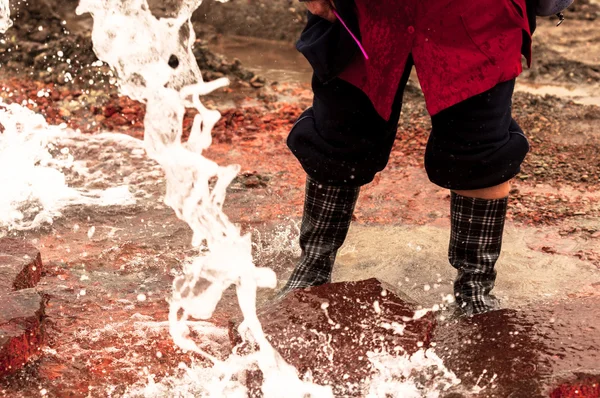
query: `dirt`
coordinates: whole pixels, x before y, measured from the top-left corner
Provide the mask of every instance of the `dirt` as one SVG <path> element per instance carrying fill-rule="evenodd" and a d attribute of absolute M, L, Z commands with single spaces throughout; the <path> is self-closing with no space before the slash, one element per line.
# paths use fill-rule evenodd
<path fill-rule="evenodd" d="M 97 59 L 91 41 L 91 31 L 92 21 L 89 15 L 78 16 L 74 13 L 77 2 L 69 1 L 55 11 L 44 7 L 31 9 L 24 7 L 20 9 L 12 17 L 15 26 L 5 33 L 0 41 L 0 64 L 6 74 L 35 76 L 34 80 L 63 86 L 72 84 L 81 89 L 100 89 L 116 93 L 114 85 L 115 79 L 109 67 Z M 206 80 L 213 80 L 226 75 L 243 87 L 261 88 L 265 82 L 263 78 L 244 68 L 237 59 L 228 60 L 224 57 L 211 51 L 207 46 L 207 42 L 215 39 L 215 34 L 205 29 L 198 32 L 199 37 L 194 44 L 193 52 Z"/>
<path fill-rule="evenodd" d="M 303 28 L 306 21 L 306 14 L 305 7 L 296 0 L 231 0 L 225 3 L 221 3 L 211 0 L 202 9 L 197 11 L 194 17 L 195 21 L 213 26 L 218 33 L 229 35 L 237 35 L 292 42 L 296 40 Z"/>

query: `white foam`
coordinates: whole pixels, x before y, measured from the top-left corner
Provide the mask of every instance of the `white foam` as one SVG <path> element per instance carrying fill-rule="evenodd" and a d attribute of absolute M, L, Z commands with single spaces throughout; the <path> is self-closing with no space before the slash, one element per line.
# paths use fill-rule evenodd
<path fill-rule="evenodd" d="M 10 9 L 9 0 L 0 0 L 0 33 L 3 33 L 12 26 L 13 22 L 10 18 Z"/>
<path fill-rule="evenodd" d="M 135 203 L 128 186 L 112 187 L 106 190 L 90 189 L 77 189 L 69 186 L 63 171 L 74 167 L 74 157 L 67 151 L 57 151 L 56 139 L 71 136 L 77 133 L 55 126 L 49 126 L 43 117 L 17 104 L 5 104 L 0 99 L 0 123 L 5 130 L 0 136 L 0 185 L 2 192 L 0 199 L 0 227 L 6 227 L 10 230 L 28 230 L 37 228 L 44 224 L 51 224 L 55 218 L 61 215 L 61 210 L 67 206 L 79 204 L 99 206 L 124 205 Z M 80 171 L 84 172 L 85 168 L 80 166 Z M 55 156 L 50 152 L 58 152 Z"/>
<path fill-rule="evenodd" d="M 238 227 L 231 223 L 222 210 L 226 189 L 240 169 L 238 165 L 220 166 L 201 155 L 212 142 L 211 129 L 221 116 L 217 111 L 207 109 L 200 101 L 200 97 L 228 84 L 227 78 L 204 83 L 192 51 L 195 36 L 190 20 L 192 12 L 201 4 L 202 0 L 180 0 L 176 17 L 159 19 L 153 17 L 146 0 L 81 0 L 76 13 L 91 13 L 94 20 L 92 39 L 97 57 L 115 69 L 122 93 L 146 104 L 144 141 L 147 153 L 161 165 L 166 176 L 167 186 L 165 201 L 193 230 L 193 246 L 202 246 L 207 250 L 184 269 L 183 276 L 175 278 L 170 306 L 170 331 L 175 343 L 185 350 L 198 353 L 212 361 L 211 380 L 218 380 L 218 386 L 209 389 L 214 396 L 242 394 L 245 389 L 236 380 L 240 371 L 255 363 L 262 370 L 264 381 L 262 388 L 265 397 L 298 396 L 331 396 L 331 390 L 299 379 L 295 368 L 285 362 L 266 339 L 256 315 L 256 290 L 260 287 L 274 288 L 276 284 L 275 274 L 269 269 L 255 267 L 251 254 L 252 248 L 250 235 L 242 236 Z M 209 319 L 224 291 L 235 284 L 244 320 L 240 326 L 241 336 L 257 344 L 259 350 L 245 357 L 231 356 L 224 361 L 207 353 L 191 337 L 188 318 Z M 198 110 L 187 145 L 181 143 L 183 114 L 187 106 Z M 206 370 L 197 369 L 186 373 L 197 379 Z M 178 64 L 176 68 L 169 67 L 169 59 L 176 59 Z"/>
<path fill-rule="evenodd" d="M 376 372 L 369 383 L 367 398 L 393 397 L 404 398 L 438 398 L 441 392 L 461 383 L 452 372 L 447 370 L 442 361 L 433 350 L 425 350 L 421 349 L 412 355 L 391 355 L 385 352 L 381 353 L 368 353 L 368 358 Z M 416 377 L 417 375 L 426 377 Z"/>

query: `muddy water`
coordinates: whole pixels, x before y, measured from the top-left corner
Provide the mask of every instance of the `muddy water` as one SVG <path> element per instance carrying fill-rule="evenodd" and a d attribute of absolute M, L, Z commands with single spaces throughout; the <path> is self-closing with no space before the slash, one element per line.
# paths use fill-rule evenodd
<path fill-rule="evenodd" d="M 549 95 L 572 100 L 573 102 L 585 105 L 593 105 L 600 106 L 600 85 L 583 86 L 563 85 L 535 84 L 524 82 L 519 82 L 516 87 L 516 91 L 526 92 L 541 96 Z"/>
<path fill-rule="evenodd" d="M 214 51 L 226 55 L 229 59 L 237 58 L 241 61 L 243 65 L 252 71 L 273 81 L 284 82 L 309 82 L 312 71 L 310 66 L 303 56 L 296 50 L 293 44 L 288 43 L 247 37 L 231 36 L 222 36 L 215 42 L 210 44 L 210 48 Z"/>
<path fill-rule="evenodd" d="M 444 296 L 452 293 L 452 282 L 456 271 L 448 265 L 446 252 L 449 236 L 449 228 L 433 226 L 372 226 L 356 225 L 351 228 L 346 244 L 340 251 L 334 276 L 335 281 L 350 281 L 363 279 L 365 275 L 374 276 L 392 286 L 415 302 L 427 307 L 441 303 Z M 555 240 L 536 228 L 508 226 L 504 242 L 504 250 L 498 265 L 498 279 L 495 293 L 508 308 L 534 306 L 574 296 L 583 296 L 596 293 L 600 297 L 600 272 L 594 265 L 568 255 L 550 254 L 536 249 L 537 242 L 542 241 L 550 247 Z"/>

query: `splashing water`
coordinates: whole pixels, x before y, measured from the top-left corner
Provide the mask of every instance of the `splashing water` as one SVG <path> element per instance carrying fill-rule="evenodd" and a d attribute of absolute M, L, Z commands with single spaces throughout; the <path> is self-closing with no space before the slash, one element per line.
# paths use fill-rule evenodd
<path fill-rule="evenodd" d="M 121 186 L 104 190 L 95 190 L 75 189 L 67 186 L 65 176 L 59 169 L 74 168 L 74 160 L 66 147 L 61 149 L 62 157 L 55 157 L 50 152 L 58 148 L 51 142 L 52 138 L 67 137 L 73 133 L 58 126 L 49 126 L 43 116 L 37 114 L 25 107 L 17 104 L 5 104 L 0 97 L 0 186 L 4 190 L 0 200 L 0 226 L 12 230 L 29 230 L 37 228 L 44 224 L 51 224 L 55 218 L 61 215 L 61 209 L 67 206 L 77 204 L 103 206 L 134 204 L 135 200 L 129 191 L 128 186 Z M 9 0 L 0 0 L 0 33 L 4 32 L 14 24 L 10 18 Z M 0 237 L 5 233 L 1 230 Z"/>
<path fill-rule="evenodd" d="M 203 0 L 182 0 L 176 18 L 158 19 L 153 17 L 145 0 L 81 0 L 77 13 L 90 12 L 94 18 L 93 42 L 96 55 L 116 70 L 122 93 L 145 103 L 147 107 L 144 144 L 147 153 L 160 164 L 167 177 L 166 203 L 174 209 L 178 217 L 188 223 L 194 232 L 192 244 L 205 254 L 184 265 L 182 275 L 175 278 L 170 309 L 169 329 L 174 340 L 183 349 L 201 354 L 213 362 L 213 367 L 179 365 L 179 374 L 155 383 L 152 374 L 142 393 L 147 397 L 162 397 L 176 391 L 179 396 L 221 396 L 246 397 L 245 371 L 257 365 L 263 372 L 263 396 L 268 397 L 332 397 L 332 389 L 300 380 L 295 368 L 284 361 L 267 340 L 256 315 L 256 290 L 260 287 L 276 287 L 275 275 L 271 270 L 254 267 L 250 235 L 241 236 L 239 229 L 228 220 L 222 209 L 226 189 L 239 170 L 238 166 L 222 167 L 202 156 L 202 152 L 211 144 L 211 129 L 220 117 L 218 112 L 204 108 L 198 97 L 228 84 L 227 78 L 204 83 L 190 47 L 195 39 L 189 16 Z M 7 105 L 0 102 L 0 170 L 20 170 L 19 174 L 3 173 L 0 177 L 0 185 L 6 188 L 0 201 L 0 224 L 16 229 L 32 229 L 59 216 L 61 208 L 75 203 L 98 205 L 135 203 L 126 185 L 106 191 L 77 189 L 66 186 L 65 175 L 59 170 L 74 167 L 74 158 L 63 147 L 62 157 L 51 155 L 60 148 L 51 141 L 58 137 L 72 138 L 74 133 L 60 127 L 48 126 L 43 117 L 15 104 Z M 460 383 L 431 350 L 421 350 L 411 356 L 388 355 L 380 352 L 369 356 L 375 373 L 371 381 L 365 381 L 369 397 L 397 396 L 408 397 L 439 397 L 439 391 Z M 210 318 L 225 289 L 235 284 L 244 321 L 240 326 L 240 334 L 259 348 L 254 353 L 244 356 L 234 353 L 223 361 L 205 352 L 206 340 L 198 344 L 189 336 L 194 331 L 210 341 L 215 332 L 211 326 L 188 320 Z M 187 106 L 198 110 L 188 144 L 181 144 L 183 113 Z M 0 32 L 11 27 L 7 0 L 0 0 Z M 254 247 L 258 252 L 281 249 L 280 245 L 265 245 L 260 238 Z M 275 240 L 287 242 L 291 231 L 287 229 L 275 234 Z M 420 381 L 414 374 L 422 375 L 433 383 Z"/>
<path fill-rule="evenodd" d="M 192 52 L 195 37 L 190 19 L 193 12 L 203 0 L 181 0 L 176 17 L 156 19 L 145 0 L 80 0 L 77 14 L 91 13 L 94 20 L 92 39 L 97 56 L 116 70 L 122 93 L 146 104 L 144 141 L 147 153 L 160 164 L 166 174 L 167 188 L 165 203 L 172 207 L 178 217 L 188 223 L 193 232 L 193 246 L 204 248 L 204 254 L 183 269 L 183 276 L 175 278 L 170 306 L 170 332 L 175 342 L 183 349 L 198 353 L 211 360 L 219 382 L 210 388 L 210 395 L 224 396 L 234 384 L 236 394 L 245 391 L 245 387 L 231 380 L 252 364 L 259 365 L 264 379 L 262 389 L 265 397 L 332 396 L 330 388 L 300 381 L 295 368 L 285 362 L 266 339 L 256 314 L 256 290 L 260 287 L 274 288 L 276 284 L 275 274 L 269 269 L 255 267 L 252 260 L 250 235 L 242 236 L 238 227 L 231 223 L 222 210 L 226 189 L 240 169 L 237 165 L 223 167 L 202 156 L 202 151 L 211 146 L 211 129 L 221 116 L 218 112 L 204 107 L 198 98 L 228 84 L 225 78 L 205 83 Z M 240 334 L 258 346 L 257 351 L 245 357 L 231 356 L 224 362 L 203 351 L 190 336 L 188 318 L 210 319 L 225 290 L 235 284 L 244 320 L 240 326 Z M 181 143 L 183 114 L 187 106 L 198 110 L 187 145 Z"/>
<path fill-rule="evenodd" d="M 95 190 L 77 189 L 67 186 L 66 179 L 61 169 L 69 169 L 74 167 L 74 160 L 67 147 L 61 148 L 52 141 L 59 137 L 65 137 L 74 133 L 57 126 L 49 126 L 43 117 L 24 107 L 17 104 L 6 105 L 0 99 L 0 122 L 4 130 L 0 135 L 0 186 L 2 190 L 0 197 L 0 226 L 12 230 L 29 230 L 37 228 L 44 224 L 51 224 L 55 218 L 61 215 L 61 209 L 67 206 L 78 204 L 101 206 L 134 204 L 135 200 L 126 185 L 103 190 Z"/>
<path fill-rule="evenodd" d="M 204 255 L 184 265 L 183 274 L 175 279 L 170 311 L 169 328 L 174 341 L 183 349 L 199 353 L 213 362 L 213 367 L 179 365 L 183 376 L 167 378 L 157 385 L 151 374 L 142 394 L 148 397 L 168 395 L 175 388 L 181 396 L 248 396 L 243 372 L 256 365 L 263 371 L 263 396 L 268 397 L 333 397 L 331 388 L 319 386 L 299 379 L 296 369 L 284 361 L 266 339 L 256 315 L 256 291 L 258 287 L 276 287 L 275 275 L 271 270 L 254 267 L 250 235 L 241 236 L 238 228 L 230 222 L 222 210 L 226 189 L 239 170 L 238 166 L 222 167 L 200 155 L 211 143 L 211 130 L 220 116 L 218 112 L 205 109 L 198 97 L 229 83 L 225 78 L 204 84 L 191 49 L 194 37 L 190 19 L 191 14 L 200 4 L 202 0 L 182 0 L 177 18 L 159 20 L 153 17 L 145 0 L 81 0 L 77 13 L 90 12 L 94 18 L 93 42 L 97 56 L 117 70 L 121 92 L 147 104 L 145 146 L 146 152 L 162 166 L 167 178 L 166 203 L 174 209 L 178 217 L 187 222 L 194 232 L 193 245 L 203 249 Z M 0 224 L 16 229 L 31 229 L 58 216 L 62 207 L 77 203 L 97 205 L 134 203 L 126 186 L 105 191 L 68 188 L 60 168 L 73 167 L 73 156 L 62 150 L 63 157 L 53 157 L 56 148 L 50 139 L 71 134 L 60 127 L 48 126 L 43 117 L 15 104 L 7 105 L 0 102 L 0 123 L 3 129 L 0 139 L 0 170 L 21 170 L 18 174 L 0 174 L 0 185 L 7 189 L 0 200 Z M 421 350 L 410 357 L 377 353 L 369 356 L 376 374 L 368 384 L 368 396 L 438 397 L 439 391 L 460 383 L 431 350 Z M 208 354 L 189 335 L 193 330 L 206 337 L 209 328 L 194 329 L 199 326 L 188 318 L 209 319 L 224 291 L 232 284 L 236 286 L 244 321 L 240 326 L 240 335 L 258 346 L 257 352 L 244 356 L 233 354 L 223 361 Z M 186 107 L 193 107 L 198 111 L 188 143 L 181 143 L 183 113 Z M 11 26 L 7 0 L 0 2 L 0 31 Z M 436 380 L 433 387 L 414 379 L 415 372 Z M 262 248 L 260 239 L 257 248 Z"/>
<path fill-rule="evenodd" d="M 411 355 L 391 355 L 385 352 L 375 353 L 368 353 L 368 358 L 376 372 L 369 383 L 367 398 L 391 397 L 414 398 L 438 398 L 440 390 L 446 390 L 451 387 L 460 384 L 460 380 L 451 371 L 447 370 L 442 361 L 431 349 L 426 350 L 422 349 Z M 423 382 L 416 379 L 416 374 L 420 375 L 422 379 L 429 381 Z"/>
<path fill-rule="evenodd" d="M 11 19 L 10 18 L 10 13 L 9 0 L 0 0 L 0 33 L 4 33 L 7 29 L 11 27 L 13 23 Z"/>

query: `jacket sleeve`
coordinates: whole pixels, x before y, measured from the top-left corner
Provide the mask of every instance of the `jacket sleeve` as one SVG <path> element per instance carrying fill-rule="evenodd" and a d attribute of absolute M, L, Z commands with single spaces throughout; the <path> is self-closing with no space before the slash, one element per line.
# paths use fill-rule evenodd
<path fill-rule="evenodd" d="M 297 50 L 302 53 L 312 66 L 315 76 L 322 82 L 327 82 L 334 78 L 350 64 L 357 52 L 358 47 L 351 36 L 339 22 L 332 23 L 315 15 L 308 13 L 308 19 L 307 24 L 296 44 Z M 348 26 L 356 36 L 360 38 L 360 32 L 354 6 L 354 1 L 347 0 L 335 1 L 336 8 L 341 17 L 345 20 Z"/>

